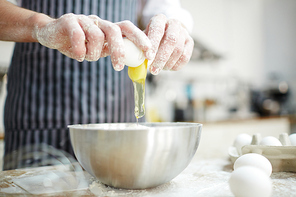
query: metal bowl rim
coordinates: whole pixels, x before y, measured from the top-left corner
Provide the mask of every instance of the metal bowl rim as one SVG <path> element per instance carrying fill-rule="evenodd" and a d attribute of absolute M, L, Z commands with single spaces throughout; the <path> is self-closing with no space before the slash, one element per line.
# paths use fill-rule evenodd
<path fill-rule="evenodd" d="M 141 127 L 139 128 L 135 127 L 115 128 L 111 128 L 95 127 L 95 125 L 114 125 L 118 124 L 119 125 L 132 124 L 136 124 L 138 123 L 93 123 L 89 124 L 78 124 L 68 125 L 69 130 L 70 129 L 74 129 L 101 130 L 116 131 L 123 130 L 121 131 L 128 130 L 148 130 L 145 128 Z M 182 128 L 195 127 L 200 127 L 204 126 L 200 123 L 186 122 L 151 122 L 153 123 L 147 122 L 142 122 L 138 124 L 144 126 L 147 125 L 156 125 L 148 128 L 150 129 L 166 129 L 170 128 L 174 129 L 178 128 L 178 129 Z"/>

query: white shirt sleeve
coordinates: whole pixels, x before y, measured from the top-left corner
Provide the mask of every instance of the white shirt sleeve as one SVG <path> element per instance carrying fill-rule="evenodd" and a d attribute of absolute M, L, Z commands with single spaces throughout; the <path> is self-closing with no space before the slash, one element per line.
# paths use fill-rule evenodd
<path fill-rule="evenodd" d="M 142 25 L 146 26 L 154 15 L 162 13 L 163 14 L 167 16 L 167 18 L 173 19 L 171 18 L 177 19 L 186 27 L 189 33 L 191 33 L 193 28 L 193 19 L 190 13 L 186 10 L 181 7 L 181 4 L 179 0 L 144 0 L 143 2 L 141 14 L 141 21 Z"/>
<path fill-rule="evenodd" d="M 20 5 L 21 4 L 21 0 L 6 0 L 16 5 Z"/>

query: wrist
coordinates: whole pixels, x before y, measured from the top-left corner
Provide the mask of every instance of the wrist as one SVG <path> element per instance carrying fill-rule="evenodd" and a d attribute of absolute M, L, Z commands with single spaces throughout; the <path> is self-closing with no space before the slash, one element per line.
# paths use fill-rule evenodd
<path fill-rule="evenodd" d="M 34 13 L 28 20 L 29 24 L 32 24 L 31 29 L 31 42 L 38 42 L 38 37 L 37 35 L 41 28 L 42 28 L 48 24 L 50 22 L 54 20 L 54 19 L 44 14 L 40 13 Z"/>

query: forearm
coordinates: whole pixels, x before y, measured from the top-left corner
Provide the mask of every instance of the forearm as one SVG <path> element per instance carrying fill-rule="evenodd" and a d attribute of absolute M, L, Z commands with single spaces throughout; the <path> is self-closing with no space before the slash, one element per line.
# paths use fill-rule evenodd
<path fill-rule="evenodd" d="M 53 19 L 43 14 L 39 13 L 19 7 L 5 0 L 0 0 L 0 40 L 6 41 L 23 42 L 38 42 L 34 35 L 34 29 L 39 26 L 43 26 Z"/>

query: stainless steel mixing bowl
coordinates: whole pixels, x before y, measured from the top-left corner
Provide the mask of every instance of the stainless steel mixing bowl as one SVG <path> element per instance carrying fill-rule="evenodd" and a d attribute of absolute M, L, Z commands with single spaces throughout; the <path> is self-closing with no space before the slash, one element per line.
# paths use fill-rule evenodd
<path fill-rule="evenodd" d="M 196 152 L 200 139 L 202 125 L 197 123 L 139 123 L 139 126 L 135 123 L 111 123 L 108 124 L 69 125 L 71 141 L 76 156 L 79 162 L 86 170 L 104 184 L 118 188 L 133 189 L 142 189 L 154 187 L 170 181 L 185 169 L 188 165 Z"/>

